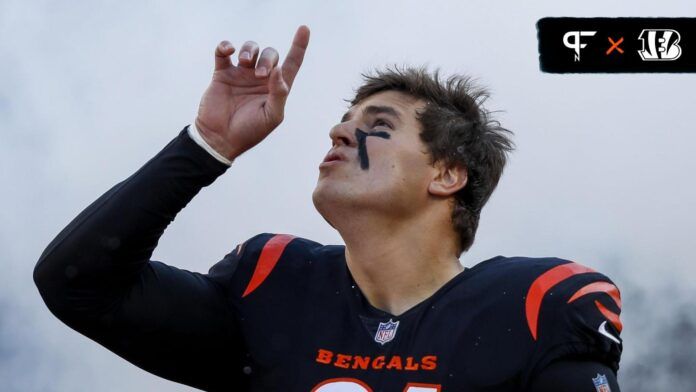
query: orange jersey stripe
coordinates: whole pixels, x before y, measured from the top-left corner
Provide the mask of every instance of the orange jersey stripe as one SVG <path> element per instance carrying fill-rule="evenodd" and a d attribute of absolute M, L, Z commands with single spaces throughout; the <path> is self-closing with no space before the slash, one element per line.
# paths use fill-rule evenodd
<path fill-rule="evenodd" d="M 606 293 L 613 299 L 617 306 L 621 309 L 622 305 L 620 294 L 618 288 L 614 285 L 610 283 L 606 282 L 594 282 L 583 287 L 574 293 L 572 297 L 567 301 L 570 303 L 576 300 L 585 295 L 593 293 Z"/>
<path fill-rule="evenodd" d="M 275 267 L 287 244 L 295 238 L 294 236 L 280 234 L 272 237 L 264 246 L 261 252 L 251 279 L 248 284 L 242 296 L 245 297 L 251 293 L 261 285 Z"/>
<path fill-rule="evenodd" d="M 541 305 L 544 296 L 552 287 L 565 280 L 577 274 L 591 273 L 596 271 L 582 265 L 572 262 L 557 266 L 547 271 L 538 277 L 532 284 L 527 294 L 525 304 L 526 316 L 529 329 L 535 341 L 537 338 L 538 319 Z"/>
<path fill-rule="evenodd" d="M 621 332 L 622 328 L 622 323 L 620 320 L 619 315 L 613 312 L 608 309 L 602 304 L 599 301 L 595 300 L 595 304 L 599 310 L 605 317 L 609 321 L 613 324 L 619 333 Z"/>

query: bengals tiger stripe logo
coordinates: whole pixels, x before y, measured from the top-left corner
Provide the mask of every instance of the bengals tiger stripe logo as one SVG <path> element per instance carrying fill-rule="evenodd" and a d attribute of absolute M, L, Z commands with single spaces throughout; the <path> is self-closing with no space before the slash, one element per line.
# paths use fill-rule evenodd
<path fill-rule="evenodd" d="M 552 288 L 560 283 L 577 275 L 597 272 L 595 270 L 573 262 L 569 262 L 552 268 L 539 276 L 531 285 L 528 291 L 525 302 L 525 309 L 527 322 L 531 335 L 535 341 L 538 337 L 538 320 L 542 301 L 545 296 Z M 575 292 L 567 302 L 569 304 L 586 295 L 594 293 L 605 293 L 611 298 L 620 311 L 621 307 L 621 300 L 619 291 L 617 287 L 610 283 L 601 281 L 591 283 L 584 286 Z M 621 332 L 622 328 L 622 324 L 618 314 L 610 310 L 599 301 L 595 299 L 594 304 L 600 312 L 607 320 L 613 324 L 617 331 Z"/>

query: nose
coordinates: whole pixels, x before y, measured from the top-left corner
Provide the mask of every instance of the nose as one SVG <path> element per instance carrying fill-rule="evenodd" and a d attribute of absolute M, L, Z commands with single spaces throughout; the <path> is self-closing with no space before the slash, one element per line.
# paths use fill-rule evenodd
<path fill-rule="evenodd" d="M 357 142 L 354 130 L 355 128 L 355 123 L 352 121 L 346 121 L 336 125 L 330 130 L 329 135 L 332 141 L 333 146 L 342 145 L 353 147 L 357 146 Z"/>

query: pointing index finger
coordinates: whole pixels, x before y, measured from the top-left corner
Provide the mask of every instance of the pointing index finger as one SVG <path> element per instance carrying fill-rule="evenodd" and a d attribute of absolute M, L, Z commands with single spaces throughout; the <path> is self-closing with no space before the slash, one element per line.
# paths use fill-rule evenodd
<path fill-rule="evenodd" d="M 291 87 L 296 76 L 302 64 L 305 53 L 309 43 L 310 31 L 308 27 L 303 25 L 297 29 L 290 49 L 282 65 L 282 72 L 283 78 L 289 87 Z"/>

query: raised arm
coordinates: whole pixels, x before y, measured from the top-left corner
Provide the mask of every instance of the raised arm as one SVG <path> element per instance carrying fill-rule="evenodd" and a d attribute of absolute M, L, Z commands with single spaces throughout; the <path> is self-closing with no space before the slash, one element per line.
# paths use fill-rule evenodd
<path fill-rule="evenodd" d="M 150 259 L 160 236 L 179 211 L 204 187 L 210 184 L 228 168 L 190 138 L 185 129 L 158 154 L 128 179 L 118 184 L 80 213 L 48 246 L 41 256 L 34 270 L 34 279 L 41 295 L 51 312 L 68 325 L 136 365 L 160 376 L 206 390 L 244 390 L 246 380 L 243 371 L 243 340 L 238 331 L 236 316 L 228 303 L 225 286 L 206 275 L 178 269 Z M 270 75 L 255 74 L 251 61 L 234 67 L 229 58 L 233 50 L 224 43 L 216 49 L 216 68 L 212 83 L 203 97 L 197 122 L 202 137 L 218 152 L 231 160 L 262 140 L 280 123 L 289 88 L 300 65 L 309 37 L 306 27 L 299 28 L 281 75 L 275 64 L 278 54 L 272 49 L 265 50 L 257 70 L 265 63 Z"/>

